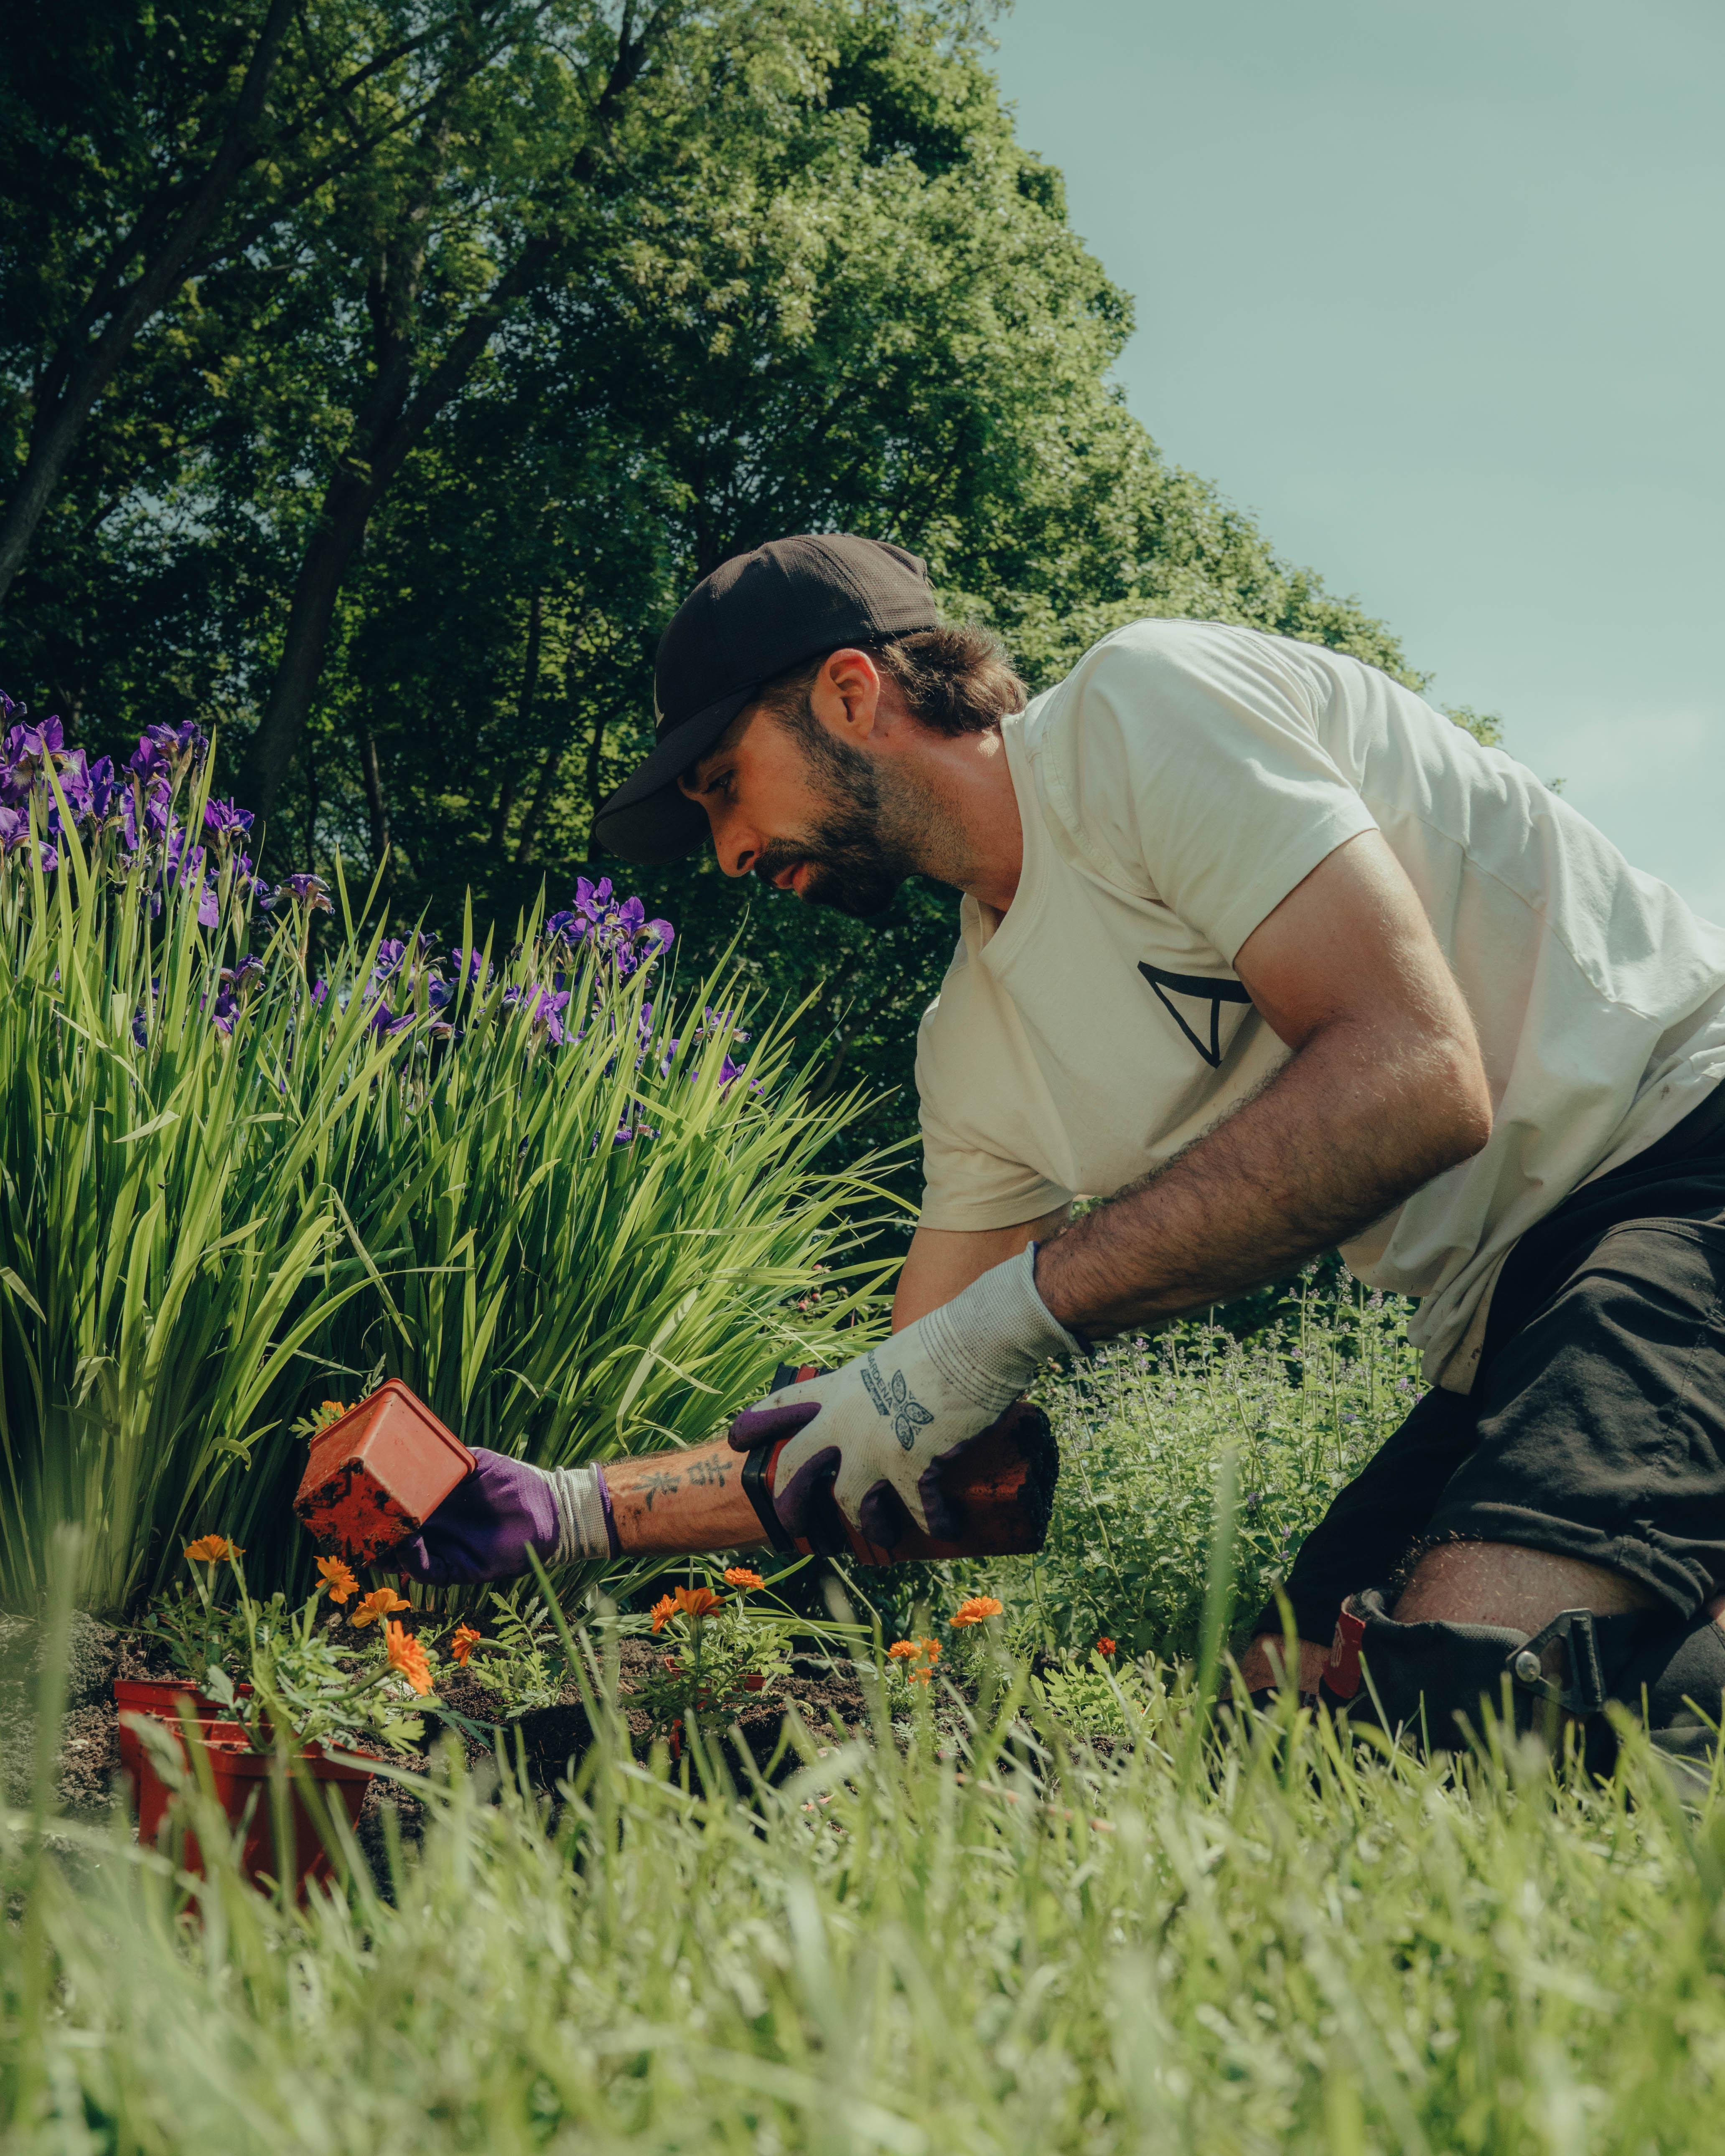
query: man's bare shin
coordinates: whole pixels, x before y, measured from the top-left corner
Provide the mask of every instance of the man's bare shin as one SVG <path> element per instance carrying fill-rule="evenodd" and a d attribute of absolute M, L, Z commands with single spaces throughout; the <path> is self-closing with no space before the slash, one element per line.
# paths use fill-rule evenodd
<path fill-rule="evenodd" d="M 1280 1687 L 1285 1666 L 1286 1642 L 1281 1634 L 1264 1634 L 1254 1638 L 1239 1660 L 1240 1681 L 1248 1692 Z M 1296 1643 L 1298 1660 L 1297 1689 L 1303 1695 L 1316 1694 L 1328 1655 L 1328 1647 L 1300 1639 Z"/>

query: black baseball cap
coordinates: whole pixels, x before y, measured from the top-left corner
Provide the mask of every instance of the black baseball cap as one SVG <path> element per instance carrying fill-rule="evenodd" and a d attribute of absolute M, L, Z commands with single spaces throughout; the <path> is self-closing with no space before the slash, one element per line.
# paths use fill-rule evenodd
<path fill-rule="evenodd" d="M 656 746 L 639 767 L 601 806 L 593 834 L 608 850 L 638 864 L 660 864 L 688 854 L 707 835 L 706 814 L 677 789 L 677 778 L 711 749 L 744 707 L 773 678 L 843 646 L 875 644 L 937 624 L 938 614 L 923 561 L 896 547 L 846 532 L 781 538 L 726 562 L 696 586 L 664 631 L 655 660 Z"/>

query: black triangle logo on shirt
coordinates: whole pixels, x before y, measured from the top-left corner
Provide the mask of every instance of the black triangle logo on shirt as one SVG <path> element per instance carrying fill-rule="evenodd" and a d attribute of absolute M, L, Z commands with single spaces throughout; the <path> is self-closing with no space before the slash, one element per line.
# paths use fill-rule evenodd
<path fill-rule="evenodd" d="M 1223 1056 L 1219 1038 L 1220 1010 L 1223 1004 L 1250 1004 L 1249 991 L 1237 980 L 1183 975 L 1162 969 L 1140 961 L 1137 968 L 1199 1056 L 1212 1068 L 1219 1067 Z M 1207 1046 L 1169 998 L 1169 991 L 1209 1004 L 1209 1042 Z"/>

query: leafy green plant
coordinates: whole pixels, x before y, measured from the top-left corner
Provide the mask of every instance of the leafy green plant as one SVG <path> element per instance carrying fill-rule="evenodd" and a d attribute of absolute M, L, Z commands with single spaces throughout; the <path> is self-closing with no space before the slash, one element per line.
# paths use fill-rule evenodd
<path fill-rule="evenodd" d="M 670 932 L 599 885 L 562 916 L 524 917 L 507 953 L 465 938 L 453 956 L 399 938 L 306 875 L 263 891 L 242 850 L 244 814 L 211 799 L 200 738 L 191 726 L 143 743 L 130 773 L 88 766 L 52 723 L 13 730 L 0 787 L 0 1601 L 25 1606 L 40 1594 L 46 1542 L 59 1521 L 86 1523 L 85 1602 L 118 1612 L 169 1578 L 193 1517 L 247 1546 L 259 1580 L 303 1583 L 310 1556 L 290 1514 L 311 1403 L 333 1389 L 351 1395 L 377 1369 L 405 1378 L 459 1432 L 550 1464 L 699 1436 L 765 1385 L 780 1359 L 830 1359 L 870 1337 L 880 1265 L 860 1255 L 860 1228 L 876 1192 L 866 1167 L 825 1174 L 818 1157 L 855 1102 L 809 1103 L 782 1021 L 762 1028 L 739 1070 L 740 1024 L 722 979 L 669 993 L 654 960 Z"/>
<path fill-rule="evenodd" d="M 744 1708 L 770 1700 L 789 1672 L 792 1640 L 809 1630 L 809 1621 L 768 1596 L 762 1577 L 747 1566 L 732 1566 L 721 1574 L 728 1595 L 714 1585 L 681 1585 L 659 1599 L 650 1614 L 651 1634 L 662 1647 L 656 1666 L 636 1682 L 632 1703 L 647 1710 L 655 1732 L 670 1736 L 691 1720 L 710 1732 L 726 1728 Z M 820 1628 L 831 1640 L 861 1640 L 863 1628 L 832 1623 Z"/>
<path fill-rule="evenodd" d="M 1117 1665 L 1094 1649 L 1087 1658 L 1072 1656 L 1047 1666 L 1040 1675 L 1029 1680 L 1029 1689 L 1070 1736 L 1083 1738 L 1101 1736 L 1135 1739 L 1153 1732 L 1159 1722 L 1167 1693 L 1153 1666 L 1150 1673 L 1131 1661 Z"/>
<path fill-rule="evenodd" d="M 297 1743 L 330 1743 L 352 1747 L 372 1740 L 394 1748 L 418 1744 L 425 1727 L 413 1705 L 433 1690 L 439 1659 L 393 1616 L 411 1606 L 388 1588 L 375 1589 L 346 1610 L 358 1593 L 357 1579 L 339 1558 L 320 1561 L 318 1584 L 297 1608 L 278 1589 L 264 1600 L 249 1594 L 241 1551 L 224 1537 L 212 1534 L 187 1547 L 187 1559 L 208 1568 L 200 1589 L 213 1616 L 213 1573 L 218 1563 L 228 1568 L 234 1598 L 225 1634 L 215 1635 L 222 1652 L 200 1675 L 200 1687 L 244 1728 L 254 1750 L 270 1751 L 284 1732 Z"/>
<path fill-rule="evenodd" d="M 1405 1304 L 1356 1288 L 1321 1296 L 1307 1284 L 1278 1321 L 1242 1341 L 1213 1325 L 1186 1324 L 1153 1340 L 1127 1340 L 1104 1349 L 1088 1364 L 1039 1386 L 1060 1446 L 1060 1475 L 1047 1543 L 1038 1558 L 954 1565 L 946 1571 L 949 1592 L 987 1586 L 1007 1599 L 1017 1647 L 1086 1654 L 1099 1636 L 1116 1637 L 1123 1655 L 1182 1660 L 1196 1654 L 1201 1635 L 1208 1555 L 1222 1487 L 1231 1475 L 1236 1491 L 1230 1601 L 1236 1629 L 1265 1605 L 1337 1491 L 1360 1470 L 1409 1410 L 1420 1389 L 1417 1356 L 1405 1342 Z"/>
<path fill-rule="evenodd" d="M 455 1635 L 457 1656 L 468 1672 L 494 1697 L 496 1711 L 507 1718 L 558 1703 L 568 1671 L 557 1631 L 542 1595 L 519 1583 L 506 1594 L 491 1593 L 490 1631 L 482 1637 L 475 1627 L 462 1625 Z"/>

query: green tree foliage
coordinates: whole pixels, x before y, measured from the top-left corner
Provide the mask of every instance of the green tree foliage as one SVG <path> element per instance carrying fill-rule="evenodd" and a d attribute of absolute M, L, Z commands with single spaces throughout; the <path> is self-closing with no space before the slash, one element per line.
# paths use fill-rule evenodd
<path fill-rule="evenodd" d="M 1132 311 L 1068 225 L 1060 175 L 1016 144 L 973 9 L 938 0 L 720 0 L 706 8 L 453 0 L 415 16 L 427 42 L 365 77 L 367 121 L 306 121 L 300 184 L 262 163 L 237 179 L 220 266 L 186 280 L 136 341 L 90 419 L 0 633 L 0 673 L 120 739 L 187 696 L 226 726 L 226 757 L 254 802 L 274 800 L 270 857 L 347 860 L 381 874 L 397 912 L 453 927 L 466 888 L 507 927 L 547 880 L 553 904 L 590 856 L 593 810 L 650 735 L 653 645 L 680 593 L 732 552 L 792 529 L 856 528 L 923 552 L 947 605 L 998 627 L 1034 690 L 1049 685 L 1097 635 L 1146 613 L 1235 620 L 1346 649 L 1410 679 L 1390 634 L 1275 551 L 1203 481 L 1165 463 L 1111 382 Z M 700 860 L 629 880 L 680 924 L 681 963 L 706 964 L 733 942 L 756 988 L 808 1007 L 798 1030 L 826 1090 L 861 1081 L 888 1097 L 866 1139 L 910 1130 L 904 1090 L 916 1024 L 951 952 L 952 896 L 913 887 L 882 922 L 852 923 L 726 880 Z M 388 11 L 331 0 L 282 46 L 282 83 L 321 82 L 405 34 Z M 199 106 L 166 59 L 155 63 L 162 136 L 203 143 L 232 106 L 245 38 L 210 20 Z M 136 213 L 162 151 L 60 208 L 33 196 L 7 230 L 65 251 Z M 30 376 L 56 331 L 42 295 L 9 352 L 15 466 L 28 456 Z M 20 63 L 7 95 L 41 131 L 49 100 Z"/>

